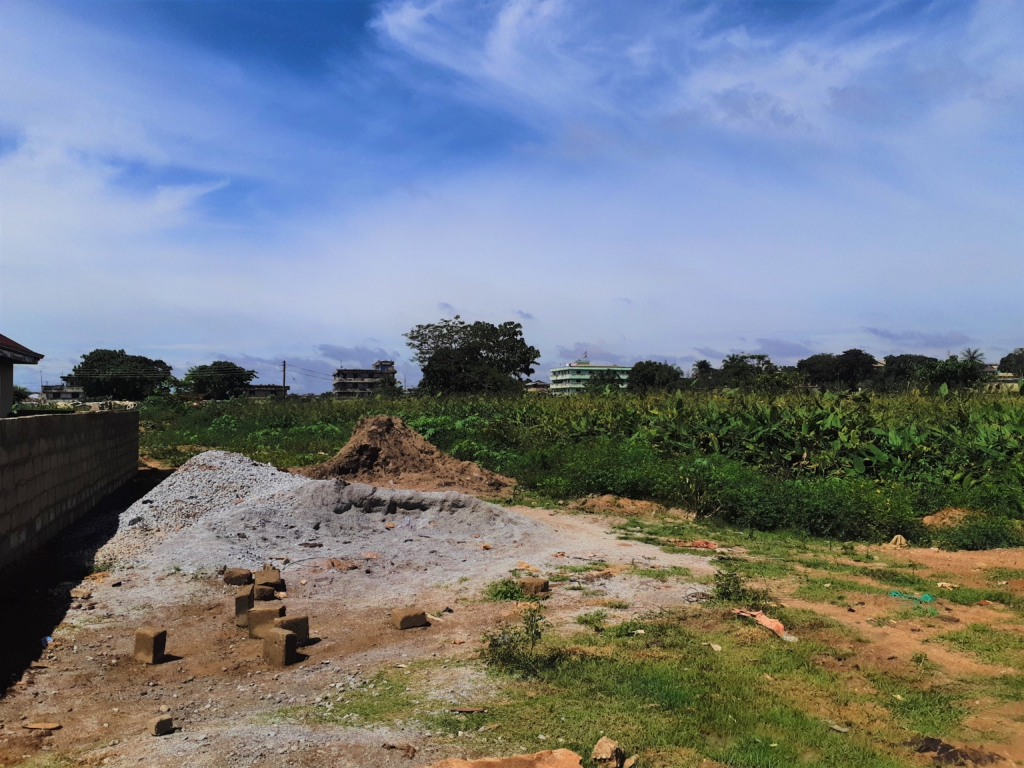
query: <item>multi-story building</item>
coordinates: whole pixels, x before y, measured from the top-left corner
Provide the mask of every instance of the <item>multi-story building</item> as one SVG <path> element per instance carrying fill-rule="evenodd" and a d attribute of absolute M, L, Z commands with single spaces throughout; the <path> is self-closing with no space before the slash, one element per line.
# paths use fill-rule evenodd
<path fill-rule="evenodd" d="M 551 369 L 551 379 L 550 392 L 554 395 L 566 395 L 582 392 L 591 376 L 599 372 L 608 371 L 617 373 L 620 380 L 620 387 L 624 388 L 631 368 L 627 366 L 594 364 L 584 357 L 566 365 Z"/>
<path fill-rule="evenodd" d="M 337 397 L 367 397 L 373 394 L 374 385 L 380 382 L 388 380 L 393 383 L 397 373 L 393 361 L 387 360 L 379 360 L 374 363 L 370 369 L 338 369 L 333 376 L 333 391 Z"/>
<path fill-rule="evenodd" d="M 49 385 L 44 385 L 41 385 L 41 395 L 43 399 L 48 401 L 71 400 L 85 400 L 84 387 L 67 384 Z"/>

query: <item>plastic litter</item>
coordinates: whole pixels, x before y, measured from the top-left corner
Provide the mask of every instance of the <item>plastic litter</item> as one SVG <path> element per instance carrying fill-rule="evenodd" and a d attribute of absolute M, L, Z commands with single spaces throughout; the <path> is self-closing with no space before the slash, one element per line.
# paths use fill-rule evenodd
<path fill-rule="evenodd" d="M 41 639 L 41 644 L 44 649 L 54 642 L 53 638 L 50 636 L 46 636 Z"/>
<path fill-rule="evenodd" d="M 798 638 L 790 634 L 786 633 L 785 628 L 781 621 L 768 617 L 761 611 L 756 612 L 737 609 L 733 609 L 733 613 L 738 616 L 752 618 L 758 623 L 771 631 L 783 640 L 787 642 L 796 642 Z"/>

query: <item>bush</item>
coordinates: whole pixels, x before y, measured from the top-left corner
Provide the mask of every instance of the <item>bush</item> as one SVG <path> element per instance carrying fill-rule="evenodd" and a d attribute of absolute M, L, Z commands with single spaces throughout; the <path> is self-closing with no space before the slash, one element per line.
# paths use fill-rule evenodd
<path fill-rule="evenodd" d="M 511 674 L 527 677 L 535 675 L 543 669 L 556 666 L 563 655 L 557 648 L 538 651 L 537 646 L 549 624 L 543 616 L 543 608 L 538 601 L 534 601 L 523 612 L 521 626 L 504 628 L 495 633 L 484 633 L 484 646 L 480 657 L 488 664 Z"/>
<path fill-rule="evenodd" d="M 945 550 L 979 550 L 1016 547 L 1024 546 L 1024 533 L 1019 522 L 1004 517 L 975 514 L 970 516 L 958 525 L 939 530 L 935 536 L 936 543 Z"/>

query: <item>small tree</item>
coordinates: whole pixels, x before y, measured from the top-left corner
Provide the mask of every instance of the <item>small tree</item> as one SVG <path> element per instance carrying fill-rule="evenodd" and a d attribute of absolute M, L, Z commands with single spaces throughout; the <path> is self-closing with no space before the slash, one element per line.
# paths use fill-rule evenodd
<path fill-rule="evenodd" d="M 243 396 L 256 375 L 255 371 L 246 369 L 232 362 L 226 361 L 215 361 L 210 364 L 195 366 L 189 369 L 182 382 L 182 388 L 187 392 L 204 395 L 217 400 L 221 400 Z"/>
<path fill-rule="evenodd" d="M 30 390 L 23 386 L 18 385 L 14 385 L 13 390 L 13 403 L 19 403 L 23 402 L 31 395 Z"/>
<path fill-rule="evenodd" d="M 652 361 L 642 361 L 635 364 L 630 371 L 627 380 L 627 389 L 632 393 L 640 394 L 657 391 L 675 391 L 681 388 L 683 375 L 681 369 L 677 366 L 662 362 Z"/>
<path fill-rule="evenodd" d="M 593 394 L 613 394 L 621 391 L 624 382 L 619 372 L 612 370 L 600 370 L 591 374 L 584 385 L 584 391 Z"/>
<path fill-rule="evenodd" d="M 72 369 L 72 375 L 61 377 L 68 384 L 82 387 L 87 398 L 96 399 L 141 400 L 161 390 L 168 391 L 172 382 L 172 368 L 162 360 L 155 360 L 137 355 L 129 355 L 123 350 L 113 350 L 97 349 L 83 356 L 81 362 Z"/>
<path fill-rule="evenodd" d="M 960 359 L 964 362 L 980 365 L 984 364 L 984 354 L 980 349 L 967 347 L 960 354 Z"/>

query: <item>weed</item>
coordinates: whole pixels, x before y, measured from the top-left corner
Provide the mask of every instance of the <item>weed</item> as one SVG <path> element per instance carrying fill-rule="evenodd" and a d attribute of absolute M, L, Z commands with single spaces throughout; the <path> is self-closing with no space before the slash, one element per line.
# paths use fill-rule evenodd
<path fill-rule="evenodd" d="M 617 610 L 624 610 L 630 608 L 630 603 L 623 600 L 614 599 L 604 600 L 603 605 L 607 608 Z"/>
<path fill-rule="evenodd" d="M 505 578 L 490 583 L 485 587 L 484 592 L 485 597 L 492 601 L 520 601 L 526 599 L 526 594 L 516 579 Z"/>
<path fill-rule="evenodd" d="M 576 623 L 583 625 L 592 629 L 596 632 L 600 632 L 604 630 L 604 624 L 608 616 L 607 611 L 603 610 L 597 610 L 595 611 L 580 615 L 575 618 Z"/>
<path fill-rule="evenodd" d="M 689 578 L 693 575 L 690 569 L 678 566 L 671 566 L 663 568 L 648 568 L 633 566 L 627 573 L 645 578 L 650 578 L 662 581 L 666 581 L 670 578 Z"/>
<path fill-rule="evenodd" d="M 752 589 L 748 586 L 745 578 L 739 571 L 728 569 L 717 570 L 714 576 L 714 588 L 712 598 L 716 603 L 733 604 L 740 604 L 752 608 L 762 608 L 772 601 L 767 590 Z"/>

